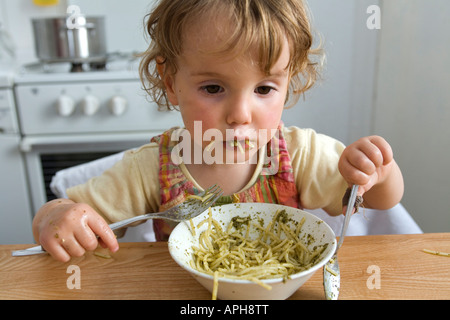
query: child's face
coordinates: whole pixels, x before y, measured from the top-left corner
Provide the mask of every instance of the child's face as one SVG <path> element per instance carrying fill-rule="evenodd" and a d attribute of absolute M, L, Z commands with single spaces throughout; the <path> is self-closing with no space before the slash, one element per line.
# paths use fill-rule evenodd
<path fill-rule="evenodd" d="M 289 84 L 289 73 L 287 67 L 289 60 L 289 48 L 286 40 L 280 57 L 271 70 L 271 75 L 266 75 L 257 63 L 258 53 L 248 53 L 235 57 L 222 54 L 208 53 L 217 51 L 223 44 L 219 36 L 220 32 L 213 26 L 198 25 L 188 29 L 183 42 L 183 51 L 177 62 L 178 68 L 176 74 L 166 79 L 166 87 L 169 100 L 174 105 L 178 105 L 185 125 L 194 138 L 194 121 L 201 121 L 202 133 L 211 128 L 220 130 L 224 141 L 220 141 L 224 149 L 230 149 L 233 139 L 238 141 L 246 148 L 245 153 L 248 158 L 255 150 L 251 146 L 262 146 L 270 140 L 281 119 Z M 260 133 L 266 131 L 263 135 L 259 135 L 255 142 L 255 133 Z M 210 142 L 203 141 L 202 145 L 204 149 Z M 236 152 L 243 151 L 236 146 L 232 148 Z M 229 129 L 234 130 L 230 141 L 230 133 Z M 245 142 L 250 139 L 250 143 Z"/>

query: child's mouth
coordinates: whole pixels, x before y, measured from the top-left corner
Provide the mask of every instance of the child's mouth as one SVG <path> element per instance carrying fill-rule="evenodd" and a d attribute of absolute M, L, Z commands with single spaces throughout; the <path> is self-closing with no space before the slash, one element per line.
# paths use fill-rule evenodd
<path fill-rule="evenodd" d="M 255 148 L 255 144 L 251 141 L 248 139 L 241 139 L 243 140 L 234 139 L 236 140 L 226 141 L 224 143 L 225 148 L 236 150 L 238 150 L 242 153 L 245 153 L 245 151 L 250 150 Z"/>
<path fill-rule="evenodd" d="M 246 138 L 243 139 L 238 139 L 223 141 L 222 142 L 216 141 L 211 141 L 205 148 L 206 151 L 211 151 L 214 147 L 214 146 L 218 144 L 222 144 L 223 148 L 226 149 L 237 151 L 244 153 L 246 151 L 254 149 L 256 146 L 256 142 Z"/>

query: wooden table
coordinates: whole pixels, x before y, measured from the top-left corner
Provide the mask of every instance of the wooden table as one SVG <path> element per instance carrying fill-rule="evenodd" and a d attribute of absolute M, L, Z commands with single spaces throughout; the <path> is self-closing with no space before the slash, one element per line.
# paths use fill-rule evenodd
<path fill-rule="evenodd" d="M 120 250 L 109 258 L 104 258 L 89 252 L 83 257 L 73 259 L 67 263 L 57 262 L 47 255 L 20 257 L 11 257 L 11 251 L 32 246 L 22 245 L 0 245 L 0 299 L 160 299 L 187 300 L 210 299 L 212 295 L 172 260 L 168 251 L 167 242 L 159 243 L 122 243 Z M 341 286 L 340 299 L 450 299 L 450 257 L 440 256 L 424 253 L 422 249 L 450 252 L 450 233 L 435 233 L 437 234 L 369 236 L 347 237 L 339 253 L 339 261 L 341 268 Z M 318 271 L 310 280 L 289 299 L 324 299 L 322 280 L 322 271 Z M 80 288 L 75 288 L 78 283 Z"/>

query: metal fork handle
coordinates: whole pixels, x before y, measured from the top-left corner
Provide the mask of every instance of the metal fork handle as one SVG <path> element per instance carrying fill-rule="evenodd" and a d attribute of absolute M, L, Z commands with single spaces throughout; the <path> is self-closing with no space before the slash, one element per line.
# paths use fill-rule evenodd
<path fill-rule="evenodd" d="M 110 224 L 109 227 L 113 230 L 119 229 L 138 221 L 146 220 L 150 219 L 159 218 L 161 213 L 148 213 L 146 214 L 133 217 L 120 221 Z"/>
<path fill-rule="evenodd" d="M 138 221 L 151 219 L 152 218 L 159 218 L 159 214 L 162 214 L 160 213 L 150 213 L 138 216 L 137 216 L 111 224 L 109 226 L 112 230 L 116 230 L 124 227 Z M 47 253 L 42 246 L 39 245 L 37 246 L 22 250 L 17 250 L 12 252 L 12 256 L 22 256 L 35 255 L 45 253 Z"/>
<path fill-rule="evenodd" d="M 353 185 L 351 191 L 351 192 L 347 206 L 345 217 L 344 216 L 344 221 L 341 233 L 336 249 L 335 254 L 336 255 L 344 240 L 345 235 L 351 218 L 354 207 L 356 201 L 357 193 L 359 186 L 357 185 Z"/>
<path fill-rule="evenodd" d="M 165 218 L 164 216 L 160 216 L 165 212 L 161 212 L 157 213 L 150 213 L 138 216 L 137 216 L 110 224 L 109 226 L 112 230 L 116 230 L 124 227 L 136 222 L 144 220 L 159 218 Z M 22 250 L 17 250 L 12 252 L 12 256 L 23 256 L 39 254 L 46 253 L 46 252 L 41 245 Z"/>

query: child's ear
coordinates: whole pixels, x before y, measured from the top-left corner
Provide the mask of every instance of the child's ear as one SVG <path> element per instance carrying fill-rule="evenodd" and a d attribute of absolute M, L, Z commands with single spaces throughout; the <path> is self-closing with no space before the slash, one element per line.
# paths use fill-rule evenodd
<path fill-rule="evenodd" d="M 177 97 L 175 93 L 176 92 L 174 86 L 174 76 L 168 72 L 166 72 L 166 65 L 161 57 L 157 58 L 156 63 L 157 70 L 165 86 L 166 94 L 168 99 L 171 104 L 175 106 L 178 105 L 178 101 Z"/>
<path fill-rule="evenodd" d="M 174 75 L 170 74 L 166 74 L 163 81 L 165 85 L 167 97 L 169 101 L 173 106 L 177 106 L 178 104 L 178 97 L 176 93 L 175 83 L 174 79 Z"/>

